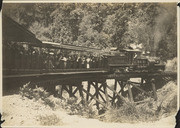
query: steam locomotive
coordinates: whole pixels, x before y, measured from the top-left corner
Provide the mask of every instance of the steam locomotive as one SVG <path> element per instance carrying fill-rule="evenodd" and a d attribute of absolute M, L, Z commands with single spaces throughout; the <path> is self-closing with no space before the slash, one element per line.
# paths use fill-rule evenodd
<path fill-rule="evenodd" d="M 158 57 L 154 57 L 142 54 L 142 51 L 136 49 L 132 49 L 131 47 L 129 48 L 127 48 L 119 50 L 114 51 L 113 54 L 108 56 L 108 64 L 110 68 L 110 71 L 117 72 L 130 72 L 134 71 L 145 72 L 159 71 L 163 71 L 165 70 L 165 66 L 162 61 Z"/>

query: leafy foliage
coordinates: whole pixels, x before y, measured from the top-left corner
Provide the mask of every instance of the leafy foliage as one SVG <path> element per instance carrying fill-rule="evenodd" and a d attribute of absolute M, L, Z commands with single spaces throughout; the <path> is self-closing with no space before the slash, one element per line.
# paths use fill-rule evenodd
<path fill-rule="evenodd" d="M 176 10 L 176 3 L 108 3 L 62 3 L 58 4 L 52 3 L 51 4 L 43 3 L 26 4 L 20 3 L 22 4 L 4 4 L 3 9 L 3 13 L 9 16 L 32 31 L 39 39 L 57 42 L 66 44 L 83 45 L 83 46 L 98 47 L 103 49 L 108 47 L 115 46 L 121 48 L 128 45 L 132 43 L 137 44 L 142 44 L 144 50 L 149 51 L 154 55 L 158 56 L 165 60 L 173 58 L 177 56 L 177 33 Z"/>

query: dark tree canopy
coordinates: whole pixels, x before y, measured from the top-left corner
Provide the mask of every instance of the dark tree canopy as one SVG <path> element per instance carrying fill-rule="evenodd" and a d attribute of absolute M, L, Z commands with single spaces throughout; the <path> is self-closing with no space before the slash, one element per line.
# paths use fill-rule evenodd
<path fill-rule="evenodd" d="M 165 60 L 172 58 L 177 56 L 177 30 L 176 3 L 55 3 L 29 3 L 27 4 L 20 3 L 16 4 L 3 4 L 3 12 L 10 17 L 33 32 L 40 40 L 52 41 L 65 44 L 70 44 L 94 47 L 105 48 L 114 46 L 120 48 L 126 46 L 130 44 L 142 44 L 144 50 L 147 50 L 151 52 Z"/>

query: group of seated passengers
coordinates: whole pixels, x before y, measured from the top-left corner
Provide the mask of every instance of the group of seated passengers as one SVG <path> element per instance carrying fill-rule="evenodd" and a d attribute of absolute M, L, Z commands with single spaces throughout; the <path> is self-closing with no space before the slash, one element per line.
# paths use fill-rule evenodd
<path fill-rule="evenodd" d="M 102 56 L 97 57 L 91 56 L 93 55 L 89 56 L 79 56 L 75 55 L 67 56 L 60 55 L 55 57 L 53 56 L 49 57 L 48 61 L 46 61 L 45 60 L 46 68 L 53 69 L 74 69 L 87 68 L 85 69 L 94 68 L 102 68 L 107 66 L 107 58 Z"/>
<path fill-rule="evenodd" d="M 56 53 L 51 54 L 46 52 L 41 52 L 37 49 L 32 48 L 32 49 L 27 50 L 22 46 L 13 45 L 12 47 L 5 47 L 6 54 L 6 59 L 7 61 L 4 61 L 4 62 L 8 69 L 9 68 L 25 68 L 29 69 L 30 68 L 37 69 L 41 68 L 46 69 L 76 69 L 87 68 L 85 69 L 94 68 L 103 68 L 107 66 L 107 58 L 103 56 L 83 55 L 79 55 L 75 54 L 71 55 L 65 55 L 64 53 L 54 54 Z M 11 62 L 10 59 L 7 60 L 8 56 L 11 56 Z M 12 63 L 14 63 L 13 67 L 12 64 Z"/>

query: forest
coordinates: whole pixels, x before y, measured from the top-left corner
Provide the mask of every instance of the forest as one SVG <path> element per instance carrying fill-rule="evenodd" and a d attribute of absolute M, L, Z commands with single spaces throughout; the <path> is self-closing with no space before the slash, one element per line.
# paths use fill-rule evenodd
<path fill-rule="evenodd" d="M 131 44 L 142 45 L 142 49 L 145 51 L 149 51 L 159 57 L 165 61 L 173 58 L 177 56 L 177 16 L 176 3 L 15 3 L 13 4 L 7 3 L 3 5 L 3 13 L 10 17 L 23 26 L 28 29 L 35 34 L 37 38 L 43 41 L 50 41 L 65 44 L 70 44 L 80 46 L 84 46 L 103 49 L 107 49 L 111 47 L 115 47 L 122 48 Z"/>

